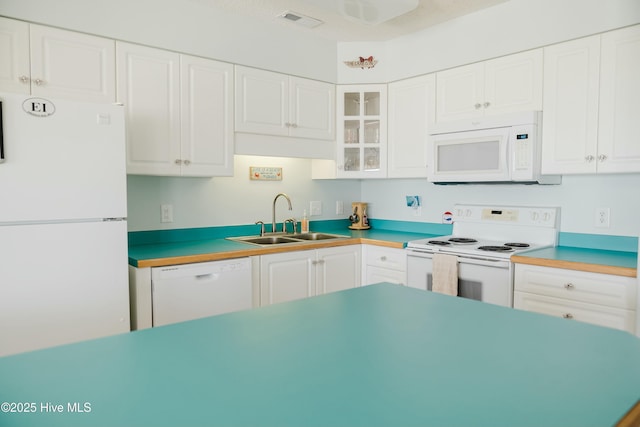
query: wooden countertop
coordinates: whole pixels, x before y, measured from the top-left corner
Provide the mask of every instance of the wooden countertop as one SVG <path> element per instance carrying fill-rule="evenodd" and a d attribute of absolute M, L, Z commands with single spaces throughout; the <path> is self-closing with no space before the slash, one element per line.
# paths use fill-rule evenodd
<path fill-rule="evenodd" d="M 378 284 L 301 300 L 113 336 L 65 346 L 0 358 L 0 402 L 34 403 L 34 412 L 0 412 L 0 426 L 42 425 L 54 426 L 255 426 L 341 426 L 349 426 L 582 427 L 615 425 L 640 400 L 640 339 L 625 332 L 389 284 Z M 41 408 L 62 406 L 63 411 L 47 412 Z M 86 408 L 90 411 L 73 413 L 69 408 Z M 637 425 L 638 419 L 627 417 L 628 425 Z"/>
<path fill-rule="evenodd" d="M 637 277 L 637 254 L 633 252 L 628 252 L 559 246 L 558 247 L 539 249 L 512 256 L 511 260 L 515 263 L 552 267 L 589 272 L 598 273 L 610 274 L 629 277 Z"/>

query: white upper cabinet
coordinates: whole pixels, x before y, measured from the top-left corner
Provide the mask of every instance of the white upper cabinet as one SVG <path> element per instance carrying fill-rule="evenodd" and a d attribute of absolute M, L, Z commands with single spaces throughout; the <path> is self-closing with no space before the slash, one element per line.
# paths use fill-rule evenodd
<path fill-rule="evenodd" d="M 596 172 L 599 81 L 600 53 L 600 36 L 593 36 L 551 46 L 544 48 L 545 65 L 544 70 L 543 140 L 542 155 L 542 174 L 562 174 Z"/>
<path fill-rule="evenodd" d="M 127 172 L 131 174 L 177 176 L 204 176 L 233 175 L 232 91 L 233 65 L 123 42 L 117 42 L 118 100 L 125 104 L 127 119 Z"/>
<path fill-rule="evenodd" d="M 386 177 L 387 147 L 387 85 L 346 85 L 338 87 L 338 100 L 337 113 L 338 117 L 337 136 L 337 166 L 336 177 L 341 178 L 381 178 Z"/>
<path fill-rule="evenodd" d="M 54 97 L 92 102 L 115 102 L 115 42 L 109 39 L 12 20 L 0 17 L 0 90 L 28 94 L 43 97 Z"/>
<path fill-rule="evenodd" d="M 180 54 L 181 108 L 181 144 L 182 174 L 193 176 L 233 176 L 233 170 L 233 64 Z"/>
<path fill-rule="evenodd" d="M 391 83 L 388 87 L 388 146 L 387 177 L 393 178 L 427 177 L 427 149 L 428 127 L 435 119 L 435 74 L 427 75 Z"/>
<path fill-rule="evenodd" d="M 640 107 L 637 102 L 640 97 L 640 52 L 640 25 L 555 45 L 545 48 L 545 80 L 543 126 L 542 173 L 549 174 L 613 173 L 640 172 L 640 146 L 637 142 L 635 123 L 640 115 Z"/>
<path fill-rule="evenodd" d="M 606 33 L 602 35 L 601 46 L 601 60 L 598 147 L 598 172 L 640 172 L 640 145 L 637 128 L 640 115 L 640 25 Z"/>
<path fill-rule="evenodd" d="M 29 24 L 23 22 L 0 17 L 0 91 L 30 94 L 30 58 L 29 35 Z"/>
<path fill-rule="evenodd" d="M 278 73 L 240 66 L 236 66 L 236 100 L 235 131 L 239 132 L 327 140 L 333 140 L 335 136 L 335 85 L 312 80 L 294 77 Z"/>
<path fill-rule="evenodd" d="M 521 111 L 542 109 L 542 79 L 543 53 L 542 49 L 537 49 L 486 61 L 455 68 L 436 73 L 436 91 L 437 97 L 436 120 L 440 122 L 457 120 Z"/>

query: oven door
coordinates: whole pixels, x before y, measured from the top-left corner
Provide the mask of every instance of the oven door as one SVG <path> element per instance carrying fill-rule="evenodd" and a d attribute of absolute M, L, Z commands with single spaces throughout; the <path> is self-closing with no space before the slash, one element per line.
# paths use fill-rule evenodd
<path fill-rule="evenodd" d="M 513 303 L 512 276 L 511 264 L 509 260 L 499 259 L 482 259 L 458 256 L 458 282 L 459 296 L 480 301 L 502 306 L 512 307 Z M 407 259 L 407 286 L 430 291 L 432 287 L 432 273 L 433 269 L 432 254 L 428 253 L 410 250 Z"/>
<path fill-rule="evenodd" d="M 508 159 L 508 148 L 510 133 L 510 127 L 498 128 L 431 135 L 428 141 L 428 147 L 433 159 L 433 165 L 429 169 L 429 180 L 433 182 L 477 182 L 510 181 L 511 175 Z"/>

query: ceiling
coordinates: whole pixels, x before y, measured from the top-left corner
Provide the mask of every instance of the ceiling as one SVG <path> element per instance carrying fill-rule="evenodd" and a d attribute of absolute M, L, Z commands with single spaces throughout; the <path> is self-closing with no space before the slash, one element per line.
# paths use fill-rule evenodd
<path fill-rule="evenodd" d="M 330 40 L 346 42 L 367 41 L 385 41 L 418 31 L 445 21 L 490 7 L 509 0 L 418 0 L 418 6 L 413 10 L 405 14 L 376 25 L 371 25 L 346 17 L 326 6 L 317 0 L 192 0 L 210 7 L 253 19 L 257 19 L 266 23 L 290 28 L 294 31 L 309 32 Z M 278 17 L 286 11 L 299 15 L 303 15 L 323 21 L 321 25 L 314 28 L 309 28 Z M 380 0 L 391 2 L 396 0 Z"/>

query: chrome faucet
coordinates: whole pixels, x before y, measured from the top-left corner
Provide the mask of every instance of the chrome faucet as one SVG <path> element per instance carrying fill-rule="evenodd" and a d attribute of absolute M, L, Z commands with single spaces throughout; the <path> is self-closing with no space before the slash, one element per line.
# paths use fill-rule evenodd
<path fill-rule="evenodd" d="M 288 210 L 292 211 L 292 205 L 289 196 L 284 193 L 280 193 L 275 196 L 275 197 L 273 201 L 272 212 L 272 232 L 275 233 L 276 231 L 276 202 L 280 196 L 284 197 L 287 200 L 288 204 Z M 283 221 L 283 232 L 287 231 L 286 230 L 285 228 L 285 224 Z"/>

